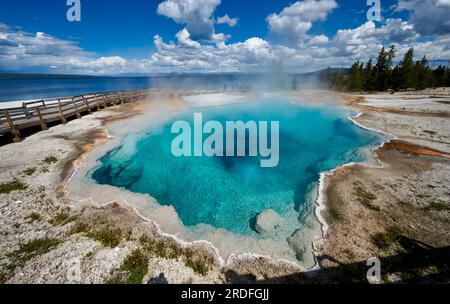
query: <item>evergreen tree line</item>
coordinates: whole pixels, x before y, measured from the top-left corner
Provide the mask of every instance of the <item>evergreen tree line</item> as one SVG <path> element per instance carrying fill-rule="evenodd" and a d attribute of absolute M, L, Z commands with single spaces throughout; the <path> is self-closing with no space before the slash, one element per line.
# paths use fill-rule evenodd
<path fill-rule="evenodd" d="M 429 63 L 425 55 L 421 60 L 414 61 L 414 49 L 410 48 L 399 63 L 394 66 L 394 60 L 396 56 L 396 50 L 393 45 L 387 50 L 383 47 L 379 53 L 375 64 L 372 59 L 365 63 L 358 61 L 353 64 L 348 72 L 342 69 L 332 71 L 329 69 L 321 73 L 322 80 L 326 81 L 331 89 L 339 90 L 360 91 L 370 91 L 403 90 L 412 89 L 421 90 L 426 88 L 437 87 L 450 86 L 450 70 L 448 66 L 439 65 L 434 71 L 429 65 Z"/>

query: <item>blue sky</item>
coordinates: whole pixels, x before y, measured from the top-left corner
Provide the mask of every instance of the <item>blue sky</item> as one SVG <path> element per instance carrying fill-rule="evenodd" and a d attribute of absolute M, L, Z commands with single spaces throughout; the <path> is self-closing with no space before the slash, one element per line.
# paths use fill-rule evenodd
<path fill-rule="evenodd" d="M 309 71 L 332 65 L 347 65 L 357 59 L 365 60 L 370 56 L 374 56 L 381 46 L 393 43 L 398 45 L 399 55 L 409 47 L 417 46 L 418 55 L 427 53 L 433 60 L 444 60 L 449 57 L 448 37 L 450 26 L 447 19 L 450 13 L 450 0 L 381 0 L 382 20 L 374 23 L 367 20 L 366 12 L 369 8 L 364 0 L 304 0 L 298 1 L 276 0 L 167 0 L 163 1 L 151 0 L 116 1 L 98 0 L 81 0 L 81 22 L 69 22 L 66 18 L 67 5 L 65 0 L 30 1 L 26 0 L 2 0 L 0 6 L 0 51 L 0 72 L 39 72 L 101 74 L 141 73 L 226 72 L 265 70 L 273 60 L 280 58 L 294 71 Z M 236 24 L 223 24 L 218 20 L 227 14 Z M 426 16 L 424 10 L 432 16 Z"/>

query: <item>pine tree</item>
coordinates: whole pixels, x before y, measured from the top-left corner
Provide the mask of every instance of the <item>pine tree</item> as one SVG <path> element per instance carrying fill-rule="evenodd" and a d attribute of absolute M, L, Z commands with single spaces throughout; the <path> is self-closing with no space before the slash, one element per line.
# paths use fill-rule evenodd
<path fill-rule="evenodd" d="M 387 53 L 387 60 L 386 67 L 389 72 L 391 70 L 393 65 L 393 61 L 396 55 L 395 45 L 391 45 L 390 49 Z"/>
<path fill-rule="evenodd" d="M 403 60 L 402 60 L 399 65 L 400 75 L 401 78 L 399 87 L 405 89 L 411 86 L 413 81 L 414 73 L 414 50 L 415 49 L 411 48 L 405 53 Z"/>
<path fill-rule="evenodd" d="M 364 74 L 363 86 L 364 90 L 368 91 L 372 91 L 375 90 L 375 81 L 373 64 L 372 62 L 372 58 L 370 58 L 366 65 L 364 69 L 363 76 Z"/>
<path fill-rule="evenodd" d="M 387 78 L 389 70 L 389 56 L 384 47 L 383 46 L 377 58 L 377 62 L 375 66 L 375 76 L 376 82 L 375 89 L 379 91 L 383 91 L 387 88 L 386 87 Z"/>
<path fill-rule="evenodd" d="M 440 65 L 433 71 L 433 75 L 435 80 L 435 84 L 438 88 L 439 87 L 445 86 L 446 69 L 447 68 L 442 65 Z"/>
<path fill-rule="evenodd" d="M 363 89 L 362 70 L 362 65 L 358 60 L 357 62 L 353 64 L 350 70 L 350 73 L 348 81 L 348 86 L 349 90 L 354 91 L 360 91 Z"/>
<path fill-rule="evenodd" d="M 415 71 L 415 75 L 413 83 L 414 83 L 414 88 L 417 90 L 421 90 L 430 87 L 434 86 L 434 83 L 433 74 L 430 67 L 429 67 L 427 59 L 425 55 L 420 61 L 417 61 L 414 67 Z"/>

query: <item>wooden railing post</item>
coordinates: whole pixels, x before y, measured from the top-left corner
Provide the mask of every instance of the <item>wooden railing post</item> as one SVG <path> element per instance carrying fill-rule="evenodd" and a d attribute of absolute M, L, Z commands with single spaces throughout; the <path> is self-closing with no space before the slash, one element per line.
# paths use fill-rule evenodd
<path fill-rule="evenodd" d="M 58 99 L 58 104 L 61 120 L 61 121 L 64 125 L 68 122 L 67 121 L 64 115 L 61 102 L 59 98 Z"/>
<path fill-rule="evenodd" d="M 14 142 L 20 142 L 21 140 L 21 136 L 20 132 L 15 126 L 13 120 L 12 120 L 8 111 L 9 110 L 3 110 L 4 114 L 7 120 L 11 130 L 11 134 L 12 134 L 14 138 L 13 137 Z"/>
<path fill-rule="evenodd" d="M 91 109 L 88 102 L 87 101 L 87 100 L 84 96 L 83 94 L 81 97 L 85 104 L 89 113 L 92 113 Z"/>
<path fill-rule="evenodd" d="M 100 105 L 98 101 L 97 94 L 96 95 L 95 93 L 94 98 L 96 105 L 97 111 L 101 110 L 100 109 Z"/>
<path fill-rule="evenodd" d="M 72 97 L 72 101 L 76 112 L 76 117 L 79 118 L 81 117 L 80 112 L 79 113 L 78 108 L 75 101 L 75 97 Z"/>
<path fill-rule="evenodd" d="M 22 107 L 24 111 L 25 115 L 26 118 L 29 119 L 31 115 L 30 116 L 30 112 L 29 110 L 24 103 L 23 105 L 22 103 Z"/>
<path fill-rule="evenodd" d="M 37 107 L 36 112 L 37 110 L 37 114 L 39 118 L 41 126 L 41 128 L 44 132 L 44 130 L 48 130 L 48 127 L 44 118 L 41 112 L 39 107 Z"/>

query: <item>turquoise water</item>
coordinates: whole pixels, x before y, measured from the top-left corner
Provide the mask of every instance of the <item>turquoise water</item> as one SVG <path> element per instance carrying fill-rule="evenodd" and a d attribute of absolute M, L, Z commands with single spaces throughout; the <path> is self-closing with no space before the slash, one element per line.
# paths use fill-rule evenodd
<path fill-rule="evenodd" d="M 382 139 L 378 134 L 359 128 L 346 118 L 352 113 L 338 108 L 317 108 L 303 107 L 280 101 L 270 100 L 264 102 L 241 105 L 231 105 L 206 109 L 202 110 L 204 120 L 214 119 L 223 122 L 230 120 L 280 121 L 280 157 L 278 166 L 271 168 L 260 168 L 259 157 L 174 157 L 171 152 L 171 143 L 175 135 L 170 132 L 172 122 L 150 129 L 137 142 L 124 138 L 123 145 L 105 155 L 101 160 L 101 166 L 94 171 L 92 176 L 99 184 L 107 184 L 125 188 L 133 192 L 149 194 L 157 199 L 160 204 L 174 206 L 184 224 L 190 226 L 202 223 L 240 234 L 255 234 L 252 224 L 256 215 L 264 209 L 272 209 L 282 215 L 295 210 L 299 212 L 299 220 L 311 185 L 318 182 L 320 173 L 346 163 L 364 160 L 359 148 L 377 145 Z M 176 118 L 189 121 L 193 120 L 193 113 L 186 113 Z"/>

